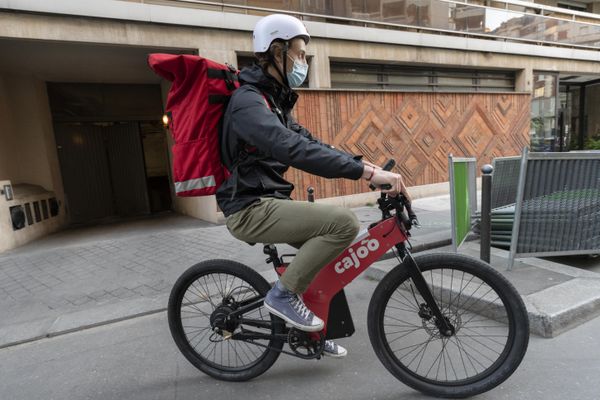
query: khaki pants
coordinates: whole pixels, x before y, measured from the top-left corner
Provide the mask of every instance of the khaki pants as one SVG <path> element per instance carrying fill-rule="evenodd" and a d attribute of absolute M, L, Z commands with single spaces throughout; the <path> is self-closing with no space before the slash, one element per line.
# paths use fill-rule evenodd
<path fill-rule="evenodd" d="M 299 249 L 296 255 L 282 276 L 281 281 L 286 288 L 296 293 L 303 293 L 320 270 L 342 252 L 355 238 L 359 230 L 359 224 L 355 215 L 351 210 L 335 206 L 315 203 L 269 198 L 261 198 L 260 202 L 253 203 L 242 210 L 228 217 L 226 223 L 227 227 L 233 236 L 242 241 L 253 243 L 286 243 Z"/>

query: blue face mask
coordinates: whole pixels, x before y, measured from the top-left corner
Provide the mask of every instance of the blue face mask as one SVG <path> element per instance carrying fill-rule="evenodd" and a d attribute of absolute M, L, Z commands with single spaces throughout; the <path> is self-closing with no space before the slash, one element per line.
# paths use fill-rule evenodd
<path fill-rule="evenodd" d="M 287 74 L 288 84 L 289 82 L 290 87 L 295 88 L 301 86 L 305 80 L 307 75 L 308 69 L 308 64 L 303 64 L 296 61 L 292 60 L 294 62 L 293 66 L 293 70 Z M 291 59 L 289 55 L 287 56 Z"/>

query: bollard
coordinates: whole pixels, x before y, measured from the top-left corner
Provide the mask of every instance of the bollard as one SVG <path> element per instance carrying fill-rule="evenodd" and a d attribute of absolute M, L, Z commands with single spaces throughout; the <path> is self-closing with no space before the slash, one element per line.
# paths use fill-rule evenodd
<path fill-rule="evenodd" d="M 491 240 L 491 200 L 492 178 L 493 166 L 487 164 L 482 167 L 482 190 L 481 213 L 480 238 L 480 259 L 490 264 Z"/>
<path fill-rule="evenodd" d="M 307 191 L 308 193 L 308 202 L 314 202 L 314 188 L 312 187 L 308 187 Z"/>

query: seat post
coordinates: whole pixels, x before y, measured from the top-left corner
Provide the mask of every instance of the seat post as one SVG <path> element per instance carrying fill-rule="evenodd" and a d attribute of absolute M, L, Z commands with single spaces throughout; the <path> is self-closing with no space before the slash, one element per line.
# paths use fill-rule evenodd
<path fill-rule="evenodd" d="M 265 244 L 262 252 L 270 257 L 266 259 L 267 264 L 268 263 L 273 263 L 273 264 L 275 268 L 279 268 L 281 266 L 281 262 L 279 258 L 277 248 L 272 244 Z"/>

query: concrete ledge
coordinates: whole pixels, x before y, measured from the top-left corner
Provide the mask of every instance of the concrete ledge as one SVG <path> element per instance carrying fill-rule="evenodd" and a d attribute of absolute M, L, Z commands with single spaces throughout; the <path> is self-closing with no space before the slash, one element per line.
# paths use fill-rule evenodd
<path fill-rule="evenodd" d="M 552 338 L 578 326 L 600 315 L 600 274 L 595 273 L 541 259 L 520 259 L 515 265 L 513 271 L 506 271 L 506 261 L 508 257 L 508 251 L 497 249 L 492 249 L 492 254 L 497 260 L 492 259 L 492 266 L 516 286 L 521 287 L 533 284 L 525 281 L 533 279 L 534 274 L 524 274 L 525 269 L 530 270 L 535 269 L 541 272 L 559 274 L 565 278 L 556 284 L 522 296 L 528 311 L 530 323 L 530 332 L 545 338 Z M 384 260 L 376 263 L 366 271 L 366 277 L 379 281 L 393 268 L 397 265 L 397 260 Z M 477 258 L 479 254 L 479 243 L 469 242 L 461 245 L 460 252 Z"/>
<path fill-rule="evenodd" d="M 0 329 L 0 349 L 52 337 L 92 328 L 138 317 L 165 311 L 168 303 L 168 293 L 152 298 L 141 298 L 100 306 L 93 308 L 69 313 L 54 317 L 4 327 Z"/>

